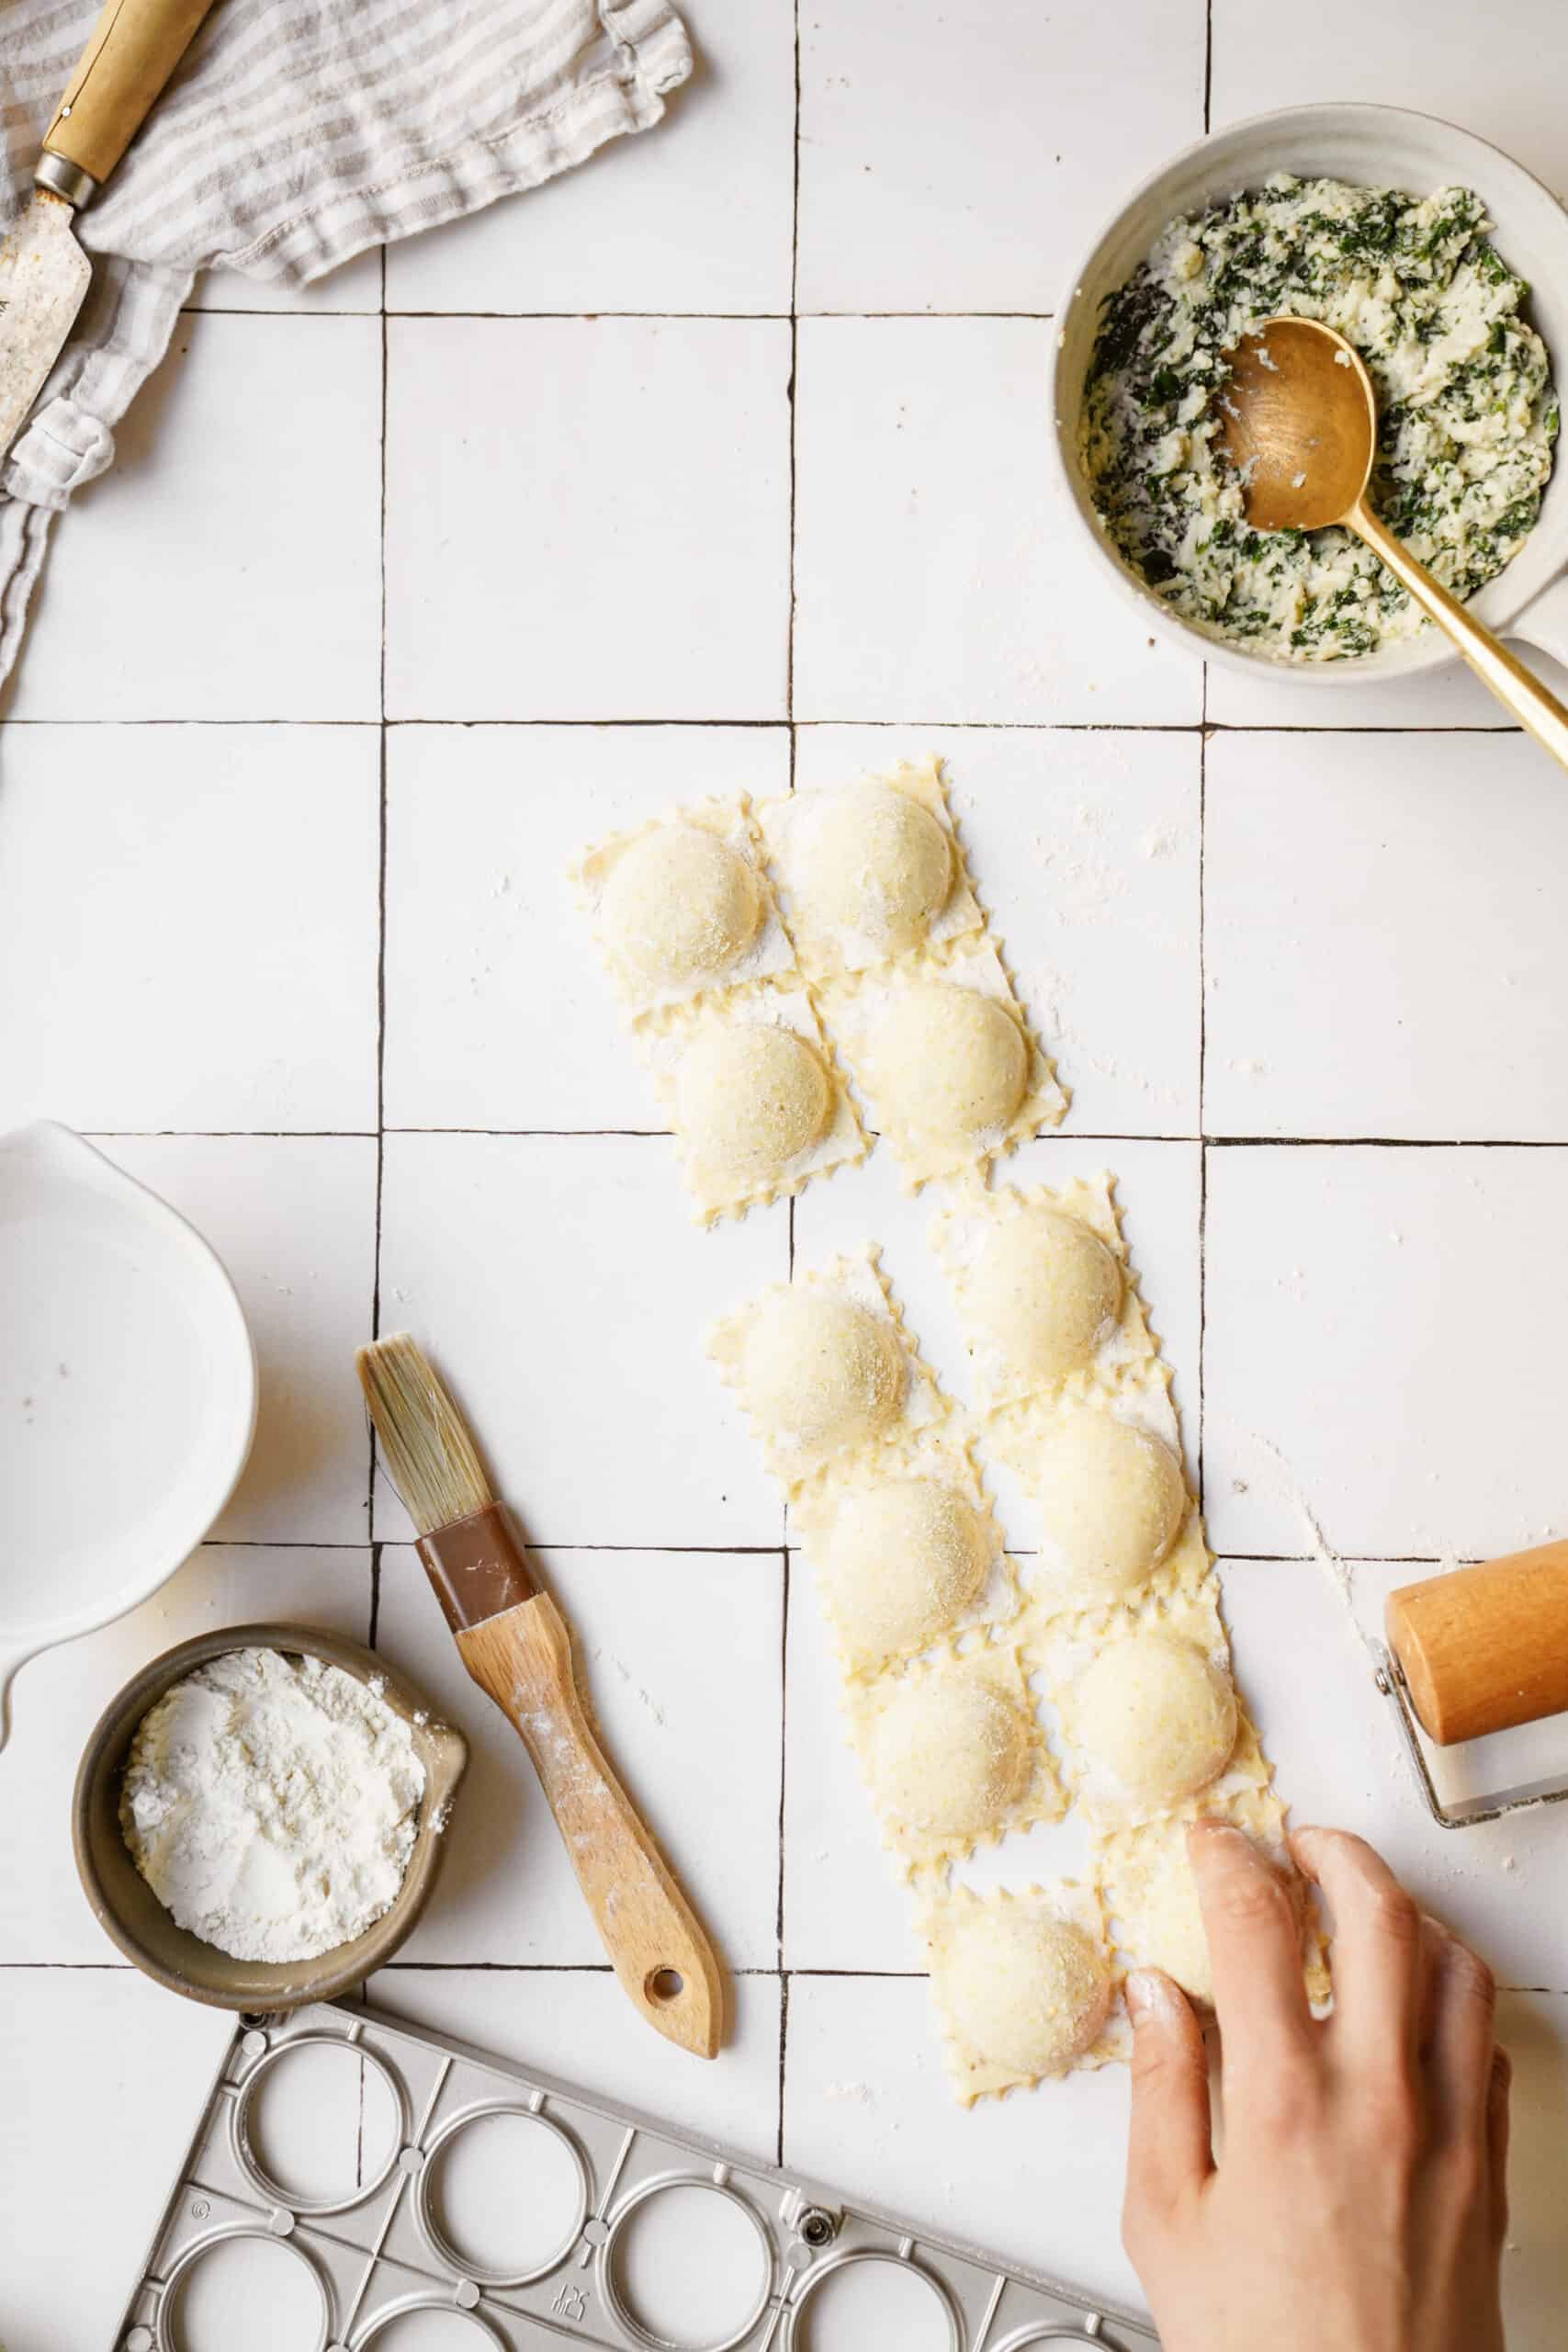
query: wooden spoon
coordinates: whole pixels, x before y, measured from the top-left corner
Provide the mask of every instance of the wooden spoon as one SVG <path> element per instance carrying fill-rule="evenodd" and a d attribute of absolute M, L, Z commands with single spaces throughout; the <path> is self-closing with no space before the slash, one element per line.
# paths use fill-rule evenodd
<path fill-rule="evenodd" d="M 1568 767 L 1568 711 L 1513 654 L 1416 560 L 1371 510 L 1366 496 L 1377 445 L 1377 395 L 1355 348 L 1320 322 L 1287 316 L 1268 321 L 1225 356 L 1232 379 L 1219 403 L 1221 445 L 1244 476 L 1247 522 L 1260 532 L 1341 526 L 1359 535 L 1446 633 L 1482 680 L 1558 761 Z"/>

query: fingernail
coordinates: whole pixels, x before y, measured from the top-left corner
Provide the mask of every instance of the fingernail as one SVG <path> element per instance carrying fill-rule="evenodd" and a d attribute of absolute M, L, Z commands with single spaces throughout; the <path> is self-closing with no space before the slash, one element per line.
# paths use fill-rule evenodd
<path fill-rule="evenodd" d="M 1171 2007 L 1170 1989 L 1167 1980 L 1158 1973 L 1140 1970 L 1130 1973 L 1125 1981 L 1125 1997 L 1134 2026 L 1167 2016 Z"/>
<path fill-rule="evenodd" d="M 1212 1817 L 1201 1817 L 1188 1824 L 1188 1841 L 1215 1838 L 1245 1839 L 1245 1833 L 1235 1825 Z"/>

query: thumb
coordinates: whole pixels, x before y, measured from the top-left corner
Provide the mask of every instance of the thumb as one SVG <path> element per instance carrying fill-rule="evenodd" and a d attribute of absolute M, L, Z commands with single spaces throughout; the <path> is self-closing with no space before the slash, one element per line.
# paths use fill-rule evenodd
<path fill-rule="evenodd" d="M 1127 1999 L 1134 2024 L 1133 2081 L 1128 2172 L 1122 2231 L 1130 2248 L 1166 2222 L 1201 2188 L 1213 2168 L 1207 2056 L 1199 2022 L 1181 1989 L 1159 1971 L 1135 1971 L 1127 1981 Z"/>

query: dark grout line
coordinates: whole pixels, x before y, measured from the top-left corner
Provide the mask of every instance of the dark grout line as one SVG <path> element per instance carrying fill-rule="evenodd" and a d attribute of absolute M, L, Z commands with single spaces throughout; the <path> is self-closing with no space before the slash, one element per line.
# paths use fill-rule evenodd
<path fill-rule="evenodd" d="M 1202 129 L 1205 136 L 1209 135 L 1212 126 L 1213 62 L 1213 0 L 1205 0 L 1205 33 L 1203 81 Z"/>
<path fill-rule="evenodd" d="M 630 1555 L 656 1554 L 661 1556 L 688 1556 L 777 1558 L 784 1548 L 778 1541 L 763 1544 L 704 1544 L 593 1543 L 572 1539 L 557 1541 L 528 1529 L 528 1544 L 533 1551 L 566 1554 L 621 1554 Z M 377 1539 L 383 1545 L 396 1544 L 412 1547 L 416 1540 L 412 1531 L 407 1534 Z"/>
<path fill-rule="evenodd" d="M 163 1128 L 152 1130 L 110 1130 L 88 1127 L 78 1131 L 90 1140 L 180 1139 L 258 1140 L 265 1139 L 302 1140 L 376 1140 L 375 1129 L 287 1130 L 231 1129 L 227 1130 L 195 1130 L 180 1128 Z"/>
<path fill-rule="evenodd" d="M 1549 1138 L 1464 1137 L 1419 1137 L 1391 1136 L 1314 1136 L 1209 1135 L 1201 1138 L 1207 1148 L 1231 1149 L 1280 1148 L 1331 1151 L 1344 1149 L 1372 1148 L 1397 1150 L 1561 1150 L 1567 1148 L 1562 1140 Z"/>
<path fill-rule="evenodd" d="M 1200 1061 L 1198 1096 L 1200 1135 L 1206 1136 L 1207 1009 L 1206 922 L 1206 805 L 1208 729 L 1205 723 L 1199 732 L 1200 841 L 1198 868 L 1198 965 Z M 1199 1290 L 1199 1323 L 1197 1378 L 1197 1428 L 1198 1505 L 1201 1513 L 1205 1510 L 1206 1339 L 1206 1235 L 1208 1202 L 1208 1159 L 1206 1140 L 1199 1150 L 1199 1199 L 1197 1243 Z M 1206 717 L 1209 665 L 1203 662 L 1201 705 Z"/>
<path fill-rule="evenodd" d="M 852 322 L 903 321 L 960 322 L 971 320 L 1018 320 L 1049 322 L 1057 313 L 1032 310 L 860 310 L 810 309 L 781 312 L 765 310 L 720 311 L 613 310 L 524 311 L 462 309 L 443 310 L 392 308 L 378 313 L 389 321 L 478 322 L 592 325 L 604 321 L 642 321 L 677 325 L 687 322 L 779 323 L 801 318 Z M 371 320 L 379 315 L 376 310 L 356 309 L 296 311 L 191 304 L 181 310 L 180 316 L 197 318 L 257 318 L 307 324 L 322 318 Z"/>
<path fill-rule="evenodd" d="M 1356 724 L 1229 722 L 1209 718 L 1156 722 L 986 720 L 950 717 L 896 718 L 776 716 L 721 718 L 683 716 L 533 716 L 526 718 L 384 717 L 352 719 L 306 717 L 295 718 L 238 713 L 219 718 L 152 714 L 136 718 L 18 717 L 5 719 L 6 728 L 324 729 L 394 730 L 406 728 L 449 729 L 469 731 L 531 729 L 616 730 L 631 729 L 737 731 L 778 729 L 789 726 L 840 730 L 979 732 L 1050 735 L 1191 735 L 1205 728 L 1211 735 L 1400 738 L 1419 737 L 1521 736 L 1522 729 L 1506 724 L 1467 723 L 1420 727 L 1390 721 Z"/>
<path fill-rule="evenodd" d="M 788 789 L 792 796 L 796 787 L 797 738 L 795 727 L 795 650 L 797 611 L 798 379 L 800 353 L 798 283 L 799 265 L 802 54 L 800 0 L 794 0 L 793 45 L 794 96 L 789 413 L 788 582 L 785 654 L 785 708 L 790 726 L 787 741 Z M 780 1696 L 778 1842 L 775 1930 L 777 1961 L 782 1973 L 785 1950 L 786 1823 L 789 1694 L 788 1658 L 792 1583 L 787 1498 L 781 1515 L 783 1535 L 779 1663 Z M 780 1990 L 775 2160 L 782 2167 L 784 2160 L 788 2035 L 789 1979 L 781 1973 Z M 786 1278 L 793 1283 L 795 1258 L 796 1198 L 789 1196 L 786 1229 Z"/>
<path fill-rule="evenodd" d="M 781 1971 L 780 1979 L 778 2070 L 778 2103 L 776 2129 L 775 2162 L 782 2170 L 784 2164 L 786 2099 L 787 2096 L 787 2063 L 789 2027 L 790 1978 L 789 1973 Z"/>
<path fill-rule="evenodd" d="M 1245 1149 L 1306 1149 L 1377 1148 L 1397 1150 L 1561 1150 L 1568 1148 L 1568 1137 L 1360 1136 L 1204 1133 L 1200 1131 L 1107 1131 L 1073 1127 L 1042 1134 L 1034 1141 L 1136 1146 L 1149 1144 Z M 179 1128 L 114 1130 L 87 1127 L 79 1131 L 92 1140 L 368 1140 L 383 1146 L 388 1136 L 476 1137 L 507 1141 L 670 1140 L 671 1131 L 661 1129 L 535 1129 L 499 1127 L 389 1125 L 378 1130 L 193 1130 Z M 379 1238 L 379 1183 L 378 1187 L 378 1252 Z M 791 1266 L 794 1248 L 792 1200 L 791 1207 Z"/>
<path fill-rule="evenodd" d="M 506 1962 L 484 1961 L 420 1962 L 395 1959 L 383 1962 L 375 1973 L 378 1976 L 390 1973 L 488 1973 L 518 1974 L 614 1976 L 608 1962 Z M 738 1966 L 727 1971 L 734 1979 L 776 1982 L 786 1987 L 793 1979 L 924 1983 L 928 1972 L 915 1970 Z M 45 1967 L 73 1963 L 31 1962 L 0 1962 L 0 1967 Z M 131 1973 L 128 1964 L 102 1963 L 106 1967 L 118 1966 L 121 1973 Z"/>
<path fill-rule="evenodd" d="M 384 244 L 380 255 L 381 321 L 380 325 L 381 366 L 379 548 L 380 623 L 378 772 L 377 1009 L 376 1072 L 377 1143 L 370 1337 L 380 1336 L 382 1233 L 386 1149 L 385 1091 L 387 1014 L 387 892 L 389 833 L 387 695 L 388 564 L 387 560 L 389 376 L 389 345 L 385 300 L 387 260 Z M 378 1447 L 375 1427 L 367 1414 L 367 1532 L 372 1539 L 369 1646 L 376 1646 L 379 1624 L 381 1585 L 381 1544 L 375 1540 Z"/>
<path fill-rule="evenodd" d="M 1360 1566 L 1441 1566 L 1445 1560 L 1458 1560 L 1461 1565 L 1477 1563 L 1483 1555 L 1462 1555 L 1450 1553 L 1443 1555 L 1377 1555 L 1339 1547 L 1334 1556 Z M 1272 1555 L 1239 1552 L 1232 1550 L 1215 1550 L 1215 1556 L 1222 1561 L 1249 1565 L 1298 1566 L 1305 1567 L 1320 1567 L 1322 1563 L 1315 1555 L 1298 1554 Z"/>
<path fill-rule="evenodd" d="M 309 1550 L 339 1549 L 359 1551 L 374 1548 L 368 1537 L 353 1540 L 337 1539 L 323 1541 L 302 1537 L 243 1539 L 220 1538 L 208 1536 L 198 1548 L 255 1548 L 272 1550 Z"/>

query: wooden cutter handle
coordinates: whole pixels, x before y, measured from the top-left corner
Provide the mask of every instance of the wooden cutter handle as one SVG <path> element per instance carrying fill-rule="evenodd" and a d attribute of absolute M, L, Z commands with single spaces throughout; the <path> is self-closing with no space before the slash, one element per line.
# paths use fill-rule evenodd
<path fill-rule="evenodd" d="M 44 151 L 77 166 L 100 186 L 116 167 L 211 6 L 213 0 L 107 0 L 43 141 Z"/>
<path fill-rule="evenodd" d="M 1439 1745 L 1450 1745 L 1568 1711 L 1568 1542 L 1561 1541 L 1394 1589 L 1384 1607 L 1387 1640 L 1403 1670 L 1422 1728 Z"/>
<path fill-rule="evenodd" d="M 602 1753 L 581 1706 L 569 1628 L 548 1595 L 540 1594 L 457 1633 L 457 1645 L 470 1676 L 493 1698 L 525 1740 L 604 1945 L 624 1989 L 649 2024 L 670 2040 L 698 2055 L 713 2058 L 724 2036 L 724 1986 L 717 1959 L 677 1883 Z"/>

